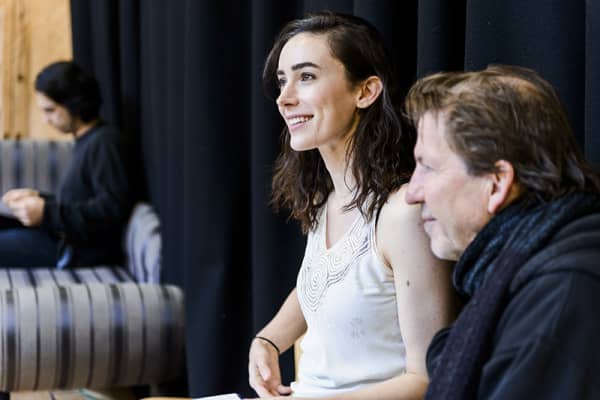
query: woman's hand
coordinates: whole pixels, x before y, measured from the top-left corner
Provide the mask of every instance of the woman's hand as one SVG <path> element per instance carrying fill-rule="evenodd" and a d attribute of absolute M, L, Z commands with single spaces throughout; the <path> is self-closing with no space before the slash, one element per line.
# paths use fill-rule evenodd
<path fill-rule="evenodd" d="M 291 393 L 291 389 L 287 386 L 282 385 L 279 363 L 279 355 L 276 349 L 266 341 L 255 338 L 252 342 L 249 354 L 249 363 L 248 368 L 250 385 L 261 398 L 270 398 Z"/>

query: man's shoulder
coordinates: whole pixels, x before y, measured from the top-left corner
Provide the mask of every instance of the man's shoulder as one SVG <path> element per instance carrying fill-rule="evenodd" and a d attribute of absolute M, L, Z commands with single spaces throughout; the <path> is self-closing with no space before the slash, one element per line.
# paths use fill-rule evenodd
<path fill-rule="evenodd" d="M 86 135 L 85 140 L 81 147 L 84 148 L 86 153 L 91 152 L 103 152 L 109 149 L 124 147 L 124 138 L 121 132 L 114 126 L 103 123 L 95 127 Z"/>
<path fill-rule="evenodd" d="M 600 279 L 600 268 L 598 268 L 598 260 L 600 260 L 600 213 L 594 213 L 576 219 L 562 228 L 538 251 L 527 261 L 516 275 L 511 285 L 511 289 L 516 289 L 531 280 L 553 273 L 584 273 L 595 279 Z"/>
<path fill-rule="evenodd" d="M 112 125 L 105 123 L 100 123 L 94 130 L 94 136 L 95 140 L 105 141 L 109 140 L 112 141 L 119 140 L 122 136 L 122 135 L 118 128 Z"/>
<path fill-rule="evenodd" d="M 584 217 L 565 226 L 538 252 L 521 268 L 511 283 L 505 308 L 496 330 L 496 352 L 503 353 L 518 352 L 524 346 L 528 346 L 535 342 L 544 342 L 565 341 L 565 335 L 572 334 L 573 324 L 576 319 L 581 330 L 578 335 L 586 336 L 592 331 L 596 334 L 600 327 L 600 320 L 586 315 L 590 305 L 600 303 L 600 269 L 597 264 L 600 259 L 600 213 Z M 600 346 L 594 354 L 599 354 Z"/>

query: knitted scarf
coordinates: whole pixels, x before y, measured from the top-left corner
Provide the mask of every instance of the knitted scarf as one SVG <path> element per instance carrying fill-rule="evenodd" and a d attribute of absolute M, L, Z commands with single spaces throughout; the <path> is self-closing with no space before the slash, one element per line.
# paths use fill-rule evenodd
<path fill-rule="evenodd" d="M 525 209 L 520 202 L 508 207 L 490 221 L 475 238 L 465 251 L 455 267 L 452 282 L 463 297 L 469 300 L 449 334 L 438 364 L 432 374 L 431 382 L 426 395 L 426 399 L 465 400 L 476 398 L 481 371 L 484 364 L 491 354 L 493 337 L 496 326 L 507 301 L 507 290 L 512 279 L 529 258 L 543 248 L 555 234 L 559 230 L 571 221 L 600 210 L 600 197 L 594 194 L 573 193 L 556 200 Z"/>

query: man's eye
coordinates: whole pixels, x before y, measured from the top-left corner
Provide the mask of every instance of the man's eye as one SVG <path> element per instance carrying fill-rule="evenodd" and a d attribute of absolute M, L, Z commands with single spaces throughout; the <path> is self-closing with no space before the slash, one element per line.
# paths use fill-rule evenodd
<path fill-rule="evenodd" d="M 428 165 L 426 164 L 421 161 L 417 161 L 418 165 L 419 166 L 425 171 L 430 171 L 433 169 Z"/>

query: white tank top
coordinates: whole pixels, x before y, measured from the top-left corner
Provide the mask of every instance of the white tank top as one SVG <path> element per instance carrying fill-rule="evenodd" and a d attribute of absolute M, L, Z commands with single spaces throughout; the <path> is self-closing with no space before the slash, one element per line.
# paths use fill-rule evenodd
<path fill-rule="evenodd" d="M 326 205 L 321 212 L 315 229 L 309 232 L 305 254 L 297 281 L 297 294 L 308 328 L 301 344 L 302 353 L 298 369 L 298 380 L 291 385 L 295 396 L 318 397 L 353 390 L 394 377 L 405 371 L 405 348 L 401 336 L 398 319 L 394 281 L 391 269 L 385 265 L 377 251 L 375 236 L 375 218 L 368 222 L 360 214 L 350 228 L 330 249 L 326 249 L 325 226 L 326 216 Z"/>

